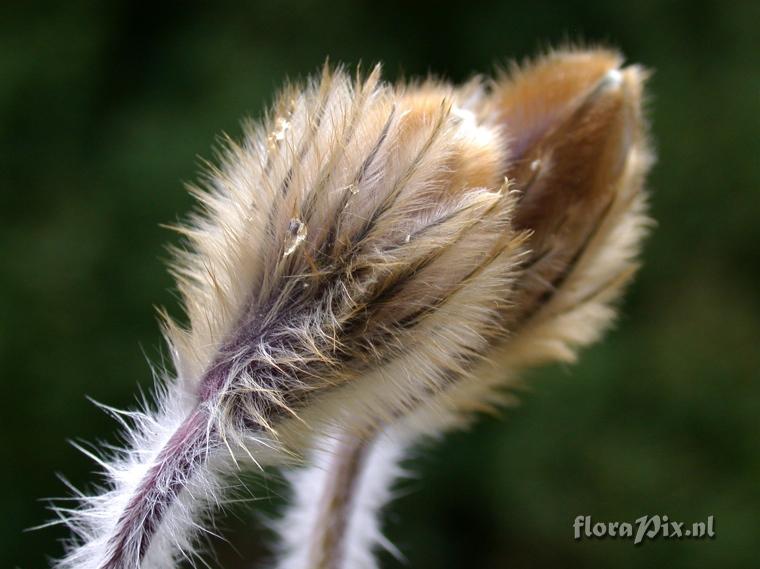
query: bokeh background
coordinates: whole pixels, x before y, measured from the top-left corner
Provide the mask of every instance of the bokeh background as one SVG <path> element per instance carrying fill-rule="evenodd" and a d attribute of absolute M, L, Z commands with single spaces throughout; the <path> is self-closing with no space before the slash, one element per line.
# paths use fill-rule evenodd
<path fill-rule="evenodd" d="M 56 472 L 85 488 L 94 482 L 93 464 L 66 443 L 66 439 L 115 442 L 116 425 L 85 399 L 85 395 L 116 406 L 134 406 L 137 387 L 151 388 L 149 361 L 162 359 L 154 304 L 178 314 L 177 299 L 164 267 L 165 245 L 177 239 L 158 224 L 177 221 L 192 205 L 181 184 L 196 178 L 201 157 L 211 157 L 215 138 L 222 130 L 238 137 L 240 117 L 260 115 L 285 77 L 300 77 L 317 69 L 326 57 L 351 64 L 384 61 L 387 78 L 435 72 L 458 81 L 567 39 L 619 45 L 629 59 L 652 67 L 650 111 L 660 161 L 651 176 L 653 214 L 660 224 L 646 246 L 644 268 L 624 303 L 618 328 L 572 367 L 556 366 L 530 373 L 521 405 L 416 453 L 409 467 L 418 476 L 405 482 L 387 516 L 387 531 L 408 561 L 382 557 L 386 568 L 665 567 L 756 567 L 760 552 L 760 118 L 759 3 L 753 2 L 657 1 L 471 2 L 276 2 L 261 0 L 247 3 L 7 2 L 0 9 L 0 416 L 0 568 L 38 568 L 61 553 L 61 528 L 22 532 L 50 518 L 40 498 L 68 494 Z M 572 522 L 577 514 L 622 521 L 657 512 L 689 522 L 715 515 L 717 538 L 709 541 L 656 541 L 635 548 L 629 541 L 573 541 Z M 218 542 L 216 568 L 264 567 L 268 537 L 260 517 L 243 508 L 220 520 L 236 548 Z M 258 511 L 270 515 L 282 505 L 282 485 L 273 478 L 254 482 Z"/>

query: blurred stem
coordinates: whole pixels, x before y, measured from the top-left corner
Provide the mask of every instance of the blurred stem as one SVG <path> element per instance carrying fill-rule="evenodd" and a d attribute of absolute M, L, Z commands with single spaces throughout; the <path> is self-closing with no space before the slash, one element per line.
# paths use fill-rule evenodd
<path fill-rule="evenodd" d="M 312 545 L 313 566 L 317 569 L 340 569 L 344 562 L 348 530 L 352 511 L 356 504 L 356 495 L 360 485 L 364 465 L 372 443 L 371 439 L 342 435 L 338 441 L 334 450 L 331 454 L 322 494 L 319 498 L 321 523 L 316 523 L 314 527 L 314 539 Z"/>

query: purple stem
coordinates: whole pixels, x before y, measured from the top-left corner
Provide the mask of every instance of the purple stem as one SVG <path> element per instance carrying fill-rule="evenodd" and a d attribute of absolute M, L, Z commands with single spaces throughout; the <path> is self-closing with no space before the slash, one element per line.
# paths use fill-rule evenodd
<path fill-rule="evenodd" d="M 139 566 L 165 514 L 189 479 L 206 462 L 210 448 L 217 435 L 214 431 L 208 432 L 206 412 L 200 408 L 196 408 L 179 427 L 159 453 L 154 464 L 145 476 L 117 522 L 108 546 L 109 555 L 100 567 L 104 569 L 135 569 Z"/>

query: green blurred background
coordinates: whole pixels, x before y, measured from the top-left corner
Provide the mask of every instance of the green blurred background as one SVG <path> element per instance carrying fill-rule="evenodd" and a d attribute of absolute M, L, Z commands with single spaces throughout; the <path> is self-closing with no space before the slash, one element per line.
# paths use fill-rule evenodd
<path fill-rule="evenodd" d="M 405 482 L 387 517 L 387 532 L 408 559 L 407 565 L 384 555 L 384 567 L 438 568 L 573 567 L 756 567 L 760 554 L 760 299 L 760 113 L 759 2 L 642 1 L 417 3 L 411 1 L 343 2 L 156 3 L 116 2 L 4 3 L 0 13 L 0 313 L 1 430 L 0 568 L 37 568 L 61 553 L 61 528 L 21 533 L 51 517 L 39 499 L 68 493 L 54 473 L 61 472 L 79 487 L 94 483 L 93 465 L 65 442 L 67 438 L 115 442 L 117 426 L 85 399 L 85 395 L 116 406 L 133 406 L 138 385 L 149 390 L 152 378 L 146 359 L 161 361 L 160 340 L 153 305 L 164 305 L 177 315 L 177 299 L 164 266 L 165 248 L 177 238 L 158 225 L 180 219 L 192 205 L 181 183 L 193 180 L 221 130 L 238 136 L 241 116 L 258 116 L 284 79 L 312 73 L 326 58 L 349 63 L 383 61 L 389 78 L 434 72 L 458 81 L 566 39 L 604 42 L 620 47 L 630 59 L 653 68 L 650 106 L 659 159 L 651 178 L 653 214 L 660 224 L 645 248 L 645 266 L 625 302 L 618 328 L 573 367 L 557 366 L 530 373 L 520 406 L 417 453 L 410 466 L 418 476 Z M 572 541 L 572 522 L 577 514 L 622 521 L 656 513 L 692 523 L 714 514 L 718 538 L 711 541 L 659 541 L 635 547 L 628 541 Z M 242 509 L 220 521 L 247 562 L 229 545 L 217 544 L 219 567 L 264 567 L 267 536 L 261 517 Z M 282 484 L 269 480 L 254 484 L 260 510 L 271 515 L 281 504 Z"/>

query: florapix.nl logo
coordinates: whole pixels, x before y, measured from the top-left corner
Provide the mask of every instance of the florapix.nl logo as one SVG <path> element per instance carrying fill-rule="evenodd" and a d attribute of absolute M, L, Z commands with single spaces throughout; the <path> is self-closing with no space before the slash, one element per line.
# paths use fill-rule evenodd
<path fill-rule="evenodd" d="M 706 520 L 692 523 L 681 522 L 670 519 L 668 515 L 644 515 L 631 522 L 610 521 L 612 522 L 593 521 L 590 515 L 577 515 L 573 523 L 573 534 L 575 540 L 612 538 L 632 540 L 634 545 L 640 545 L 646 540 L 654 540 L 659 538 L 670 539 L 715 539 L 715 527 L 714 516 L 708 516 Z"/>

